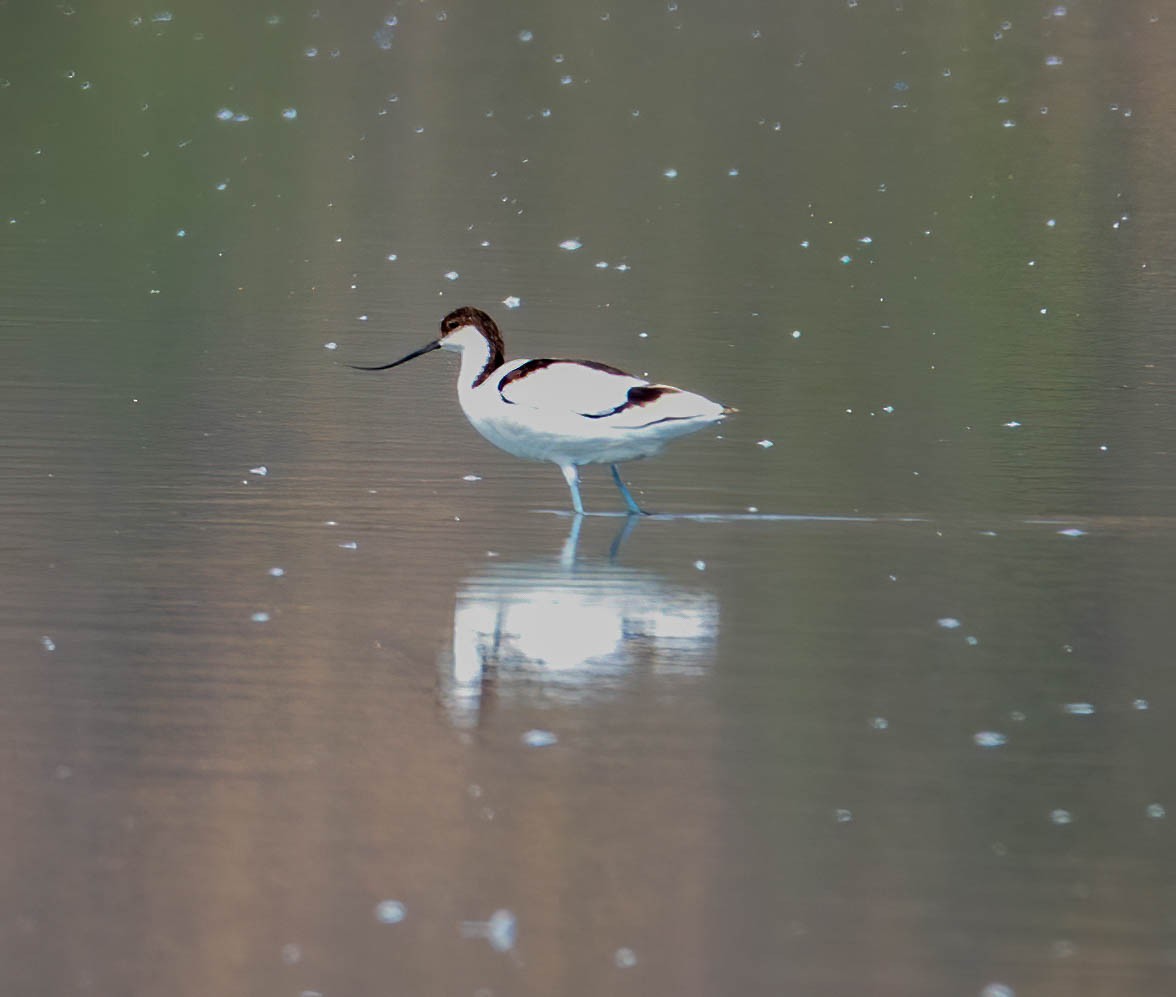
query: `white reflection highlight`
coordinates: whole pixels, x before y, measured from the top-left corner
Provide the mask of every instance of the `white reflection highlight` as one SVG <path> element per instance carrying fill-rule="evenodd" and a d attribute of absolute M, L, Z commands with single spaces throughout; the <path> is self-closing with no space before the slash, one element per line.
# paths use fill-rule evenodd
<path fill-rule="evenodd" d="M 440 655 L 441 697 L 454 725 L 473 728 L 492 702 L 505 699 L 562 704 L 613 695 L 634 673 L 685 676 L 699 675 L 710 661 L 719 628 L 718 602 L 710 591 L 673 584 L 654 573 L 606 562 L 579 562 L 575 556 L 582 520 L 577 516 L 558 561 L 497 563 L 465 580 L 455 597 L 452 646 Z M 613 545 L 615 553 L 636 520 L 629 520 Z"/>

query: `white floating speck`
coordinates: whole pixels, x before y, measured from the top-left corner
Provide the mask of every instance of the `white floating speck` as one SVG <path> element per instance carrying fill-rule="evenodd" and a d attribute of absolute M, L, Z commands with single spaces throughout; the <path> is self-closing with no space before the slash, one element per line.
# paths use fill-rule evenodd
<path fill-rule="evenodd" d="M 1015 997 L 1015 992 L 1013 988 L 1003 983 L 994 982 L 986 985 L 980 993 L 979 997 Z"/>
<path fill-rule="evenodd" d="M 1059 535 L 1070 537 L 1081 537 L 1086 535 L 1086 531 L 1076 528 L 1069 528 L 1057 531 Z"/>
<path fill-rule="evenodd" d="M 952 617 L 946 617 L 936 620 L 939 627 L 946 629 L 955 629 L 961 626 L 961 622 L 959 619 Z"/>
<path fill-rule="evenodd" d="M 626 272 L 631 269 L 630 265 L 624 263 L 620 263 L 615 265 L 614 269 L 620 272 Z"/>
<path fill-rule="evenodd" d="M 598 261 L 594 264 L 595 268 L 600 269 L 608 269 L 609 265 L 608 261 Z"/>
<path fill-rule="evenodd" d="M 297 108 L 289 107 L 281 110 L 281 117 L 285 120 L 291 121 L 296 119 L 298 115 Z"/>
<path fill-rule="evenodd" d="M 44 650 L 51 652 L 56 650 L 56 643 L 49 635 L 42 635 L 40 638 L 40 642 Z"/>
<path fill-rule="evenodd" d="M 886 405 L 882 407 L 882 411 L 887 414 L 891 414 L 895 411 L 894 406 L 890 405 Z"/>
<path fill-rule="evenodd" d="M 287 965 L 294 965 L 301 961 L 302 957 L 302 951 L 300 946 L 294 943 L 288 943 L 281 948 L 281 958 L 283 963 Z"/>
<path fill-rule="evenodd" d="M 1146 813 L 1149 818 L 1156 820 L 1162 819 L 1166 817 L 1166 809 L 1162 804 L 1156 803 L 1150 803 L 1146 809 Z"/>
<path fill-rule="evenodd" d="M 976 745 L 983 748 L 990 748 L 1001 747 L 1007 743 L 1007 735 L 997 731 L 980 731 L 973 735 L 973 740 Z"/>
<path fill-rule="evenodd" d="M 1138 698 L 1132 701 L 1132 708 L 1139 711 L 1144 711 L 1148 710 L 1150 705 L 1148 699 Z"/>
<path fill-rule="evenodd" d="M 566 251 L 575 251 L 582 248 L 583 243 L 579 240 L 574 238 L 570 238 L 563 241 L 559 244 L 560 248 Z"/>
<path fill-rule="evenodd" d="M 285 574 L 285 569 L 281 567 L 276 566 L 270 568 L 268 573 L 272 577 L 283 577 Z"/>
<path fill-rule="evenodd" d="M 853 815 L 850 810 L 843 808 L 834 809 L 834 819 L 839 823 L 850 823 L 853 819 Z"/>
<path fill-rule="evenodd" d="M 532 31 L 525 29 L 519 32 L 518 37 L 519 41 L 526 43 L 533 40 L 534 36 Z"/>
<path fill-rule="evenodd" d="M 706 570 L 707 565 L 704 560 L 696 560 L 693 566 L 697 571 L 702 572 Z"/>
<path fill-rule="evenodd" d="M 469 482 L 475 482 L 483 480 L 482 477 L 474 474 L 468 474 L 464 475 L 462 480 Z"/>
<path fill-rule="evenodd" d="M 852 257 L 847 254 L 843 255 L 839 258 L 839 262 L 843 264 L 843 265 L 847 265 L 852 262 Z"/>
<path fill-rule="evenodd" d="M 537 729 L 533 729 L 526 732 L 522 735 L 522 741 L 526 746 L 535 748 L 551 746 L 558 742 L 558 736 L 553 732 Z"/>
<path fill-rule="evenodd" d="M 337 546 L 342 549 L 352 550 L 356 550 L 358 547 L 358 543 L 354 541 L 350 541 L 339 543 Z"/>
<path fill-rule="evenodd" d="M 383 924 L 398 924 L 404 920 L 407 912 L 405 904 L 397 900 L 390 899 L 381 901 L 375 906 L 374 913 L 376 920 Z"/>
<path fill-rule="evenodd" d="M 1071 702 L 1063 704 L 1063 711 L 1070 715 L 1081 716 L 1090 716 L 1095 714 L 1096 710 L 1094 705 L 1088 702 Z"/>
<path fill-rule="evenodd" d="M 1061 56 L 1055 55 L 1050 55 L 1045 58 L 1045 65 L 1053 67 L 1062 65 L 1064 60 Z"/>
<path fill-rule="evenodd" d="M 447 280 L 454 281 L 458 280 L 460 275 L 457 271 L 449 271 L 443 275 Z"/>
<path fill-rule="evenodd" d="M 1059 808 L 1051 811 L 1049 818 L 1051 822 L 1057 825 L 1067 825 L 1073 822 L 1073 816 L 1069 810 Z"/>
<path fill-rule="evenodd" d="M 323 348 L 329 350 L 335 350 L 339 347 L 336 341 L 330 341 L 324 344 Z"/>
<path fill-rule="evenodd" d="M 623 947 L 616 950 L 614 954 L 614 963 L 618 968 L 623 969 L 631 968 L 637 964 L 637 957 L 635 953 L 631 948 Z"/>
<path fill-rule="evenodd" d="M 176 235 L 179 238 L 185 238 L 187 234 L 185 229 L 182 228 L 177 230 Z"/>
<path fill-rule="evenodd" d="M 676 179 L 679 175 L 677 169 L 670 167 L 663 170 L 663 176 L 669 179 Z"/>
<path fill-rule="evenodd" d="M 801 248 L 807 249 L 811 246 L 809 240 L 802 240 L 799 244 Z"/>
<path fill-rule="evenodd" d="M 888 730 L 889 726 L 888 720 L 885 717 L 877 716 L 872 718 L 871 718 L 869 722 L 872 729 L 880 731 Z"/>
<path fill-rule="evenodd" d="M 864 245 L 871 245 L 873 240 L 871 236 L 865 235 L 867 236 L 862 236 L 857 239 L 857 243 Z"/>
<path fill-rule="evenodd" d="M 979 639 L 973 635 L 969 635 L 965 637 L 965 642 L 970 646 L 977 646 L 979 643 Z"/>
<path fill-rule="evenodd" d="M 394 253 L 390 253 L 385 257 L 389 261 L 394 262 L 398 260 L 398 254 Z"/>
<path fill-rule="evenodd" d="M 802 331 L 798 329 L 792 331 L 791 336 L 794 339 L 798 339 L 802 337 Z"/>
<path fill-rule="evenodd" d="M 1022 424 L 1021 422 L 1014 420 L 1002 424 L 1006 428 L 1020 428 Z"/>
<path fill-rule="evenodd" d="M 485 938 L 496 951 L 503 952 L 509 951 L 514 947 L 517 936 L 517 920 L 514 914 L 506 909 L 500 909 L 493 912 L 487 921 L 466 921 L 461 923 L 460 928 L 463 936 L 469 938 Z"/>
<path fill-rule="evenodd" d="M 502 299 L 502 304 L 509 309 L 518 309 L 522 303 L 519 297 L 512 295 Z"/>
<path fill-rule="evenodd" d="M 260 465 L 250 469 L 249 473 L 265 477 L 268 473 L 268 468 L 264 465 Z"/>
<path fill-rule="evenodd" d="M 251 617 L 251 622 L 260 623 L 268 622 L 271 618 L 269 612 L 260 611 L 252 613 Z"/>
<path fill-rule="evenodd" d="M 1056 227 L 1057 222 L 1055 218 L 1051 218 L 1046 221 L 1046 226 L 1052 228 Z"/>
<path fill-rule="evenodd" d="M 740 170 L 735 167 L 730 167 L 727 172 L 727 176 L 732 177 L 736 177 L 740 175 Z"/>
<path fill-rule="evenodd" d="M 755 444 L 762 448 L 767 449 L 773 447 L 774 445 L 773 441 L 767 439 L 763 439 L 759 441 Z"/>

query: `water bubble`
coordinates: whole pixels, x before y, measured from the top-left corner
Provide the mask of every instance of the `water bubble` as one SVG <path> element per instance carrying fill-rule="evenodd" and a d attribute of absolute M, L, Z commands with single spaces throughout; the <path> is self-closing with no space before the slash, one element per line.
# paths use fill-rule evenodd
<path fill-rule="evenodd" d="M 705 561 L 700 559 L 695 561 L 693 566 L 697 571 L 702 572 L 706 570 L 707 566 Z"/>
<path fill-rule="evenodd" d="M 250 473 L 260 476 L 264 476 L 268 475 L 268 467 L 264 465 L 260 465 L 250 469 Z"/>
<path fill-rule="evenodd" d="M 768 449 L 774 447 L 774 442 L 768 439 L 760 439 L 756 445 L 764 449 Z"/>
<path fill-rule="evenodd" d="M 575 251 L 581 249 L 583 244 L 579 239 L 574 238 L 570 238 L 563 241 L 559 244 L 560 248 L 566 251 Z"/>
<path fill-rule="evenodd" d="M 233 119 L 234 113 L 230 108 L 221 108 L 216 112 L 215 117 L 221 121 L 230 121 Z"/>
<path fill-rule="evenodd" d="M 373 33 L 373 39 L 379 49 L 386 51 L 392 48 L 395 36 L 395 33 L 391 27 L 387 26 L 382 26 Z"/>
<path fill-rule="evenodd" d="M 257 623 L 263 623 L 268 622 L 271 618 L 269 612 L 260 611 L 252 613 L 251 617 L 251 621 Z"/>
<path fill-rule="evenodd" d="M 1048 55 L 1044 61 L 1046 66 L 1059 66 L 1063 64 L 1063 57 L 1056 55 Z"/>
<path fill-rule="evenodd" d="M 1166 816 L 1166 809 L 1161 803 L 1151 803 L 1146 808 L 1146 813 L 1148 817 L 1154 820 L 1164 819 Z"/>
<path fill-rule="evenodd" d="M 1081 537 L 1086 535 L 1086 531 L 1076 528 L 1069 528 L 1057 531 L 1059 535 L 1070 537 Z"/>
<path fill-rule="evenodd" d="M 270 568 L 268 572 L 270 576 L 276 578 L 285 576 L 285 569 L 278 566 Z"/>
<path fill-rule="evenodd" d="M 319 50 L 315 47 L 311 46 L 312 47 L 307 47 L 304 51 L 304 56 L 308 58 L 315 58 L 319 54 Z"/>
<path fill-rule="evenodd" d="M 946 629 L 955 629 L 961 626 L 961 622 L 959 619 L 952 617 L 946 617 L 936 620 L 939 627 Z"/>
<path fill-rule="evenodd" d="M 549 731 L 537 729 L 533 729 L 526 732 L 522 735 L 522 741 L 527 747 L 537 748 L 550 746 L 558 743 L 558 736 L 554 733 Z"/>
<path fill-rule="evenodd" d="M 1073 820 L 1073 815 L 1066 809 L 1059 808 L 1051 811 L 1049 818 L 1052 823 L 1060 826 L 1069 825 Z"/>
<path fill-rule="evenodd" d="M 853 818 L 852 810 L 843 808 L 836 808 L 833 813 L 834 818 L 837 823 L 847 823 L 852 822 Z"/>
<path fill-rule="evenodd" d="M 1144 711 L 1148 710 L 1150 705 L 1148 699 L 1138 698 L 1133 700 L 1132 705 L 1133 709 L 1140 711 Z"/>
<path fill-rule="evenodd" d="M 670 167 L 663 170 L 663 176 L 669 179 L 676 179 L 679 175 L 677 169 Z"/>
<path fill-rule="evenodd" d="M 447 280 L 451 281 L 455 281 L 459 279 L 460 275 L 457 271 L 448 271 L 443 275 Z"/>
<path fill-rule="evenodd" d="M 1016 997 L 1013 988 L 1003 983 L 994 982 L 986 985 L 980 993 L 979 997 Z"/>
<path fill-rule="evenodd" d="M 1095 714 L 1096 710 L 1094 705 L 1088 702 L 1071 702 L 1063 704 L 1063 711 L 1070 715 L 1079 716 L 1090 716 Z"/>
<path fill-rule="evenodd" d="M 55 651 L 57 646 L 54 640 L 49 635 L 42 635 L 40 638 L 40 642 L 44 650 L 50 652 Z"/>
<path fill-rule="evenodd" d="M 511 294 L 502 300 L 502 304 L 509 309 L 517 309 L 522 303 L 520 298 Z"/>
<path fill-rule="evenodd" d="M 286 120 L 291 121 L 296 119 L 298 115 L 297 108 L 289 107 L 281 110 L 281 117 Z"/>
<path fill-rule="evenodd" d="M 631 968 L 637 964 L 637 957 L 635 953 L 631 948 L 623 947 L 616 950 L 614 954 L 614 963 L 618 968 L 623 969 Z"/>
<path fill-rule="evenodd" d="M 872 718 L 871 718 L 869 722 L 872 729 L 880 731 L 888 730 L 889 726 L 888 720 L 885 717 L 877 716 Z"/>
<path fill-rule="evenodd" d="M 518 37 L 519 41 L 526 43 L 533 40 L 534 36 L 532 31 L 525 29 L 519 32 Z"/>
<path fill-rule="evenodd" d="M 843 255 L 839 258 L 839 262 L 845 265 L 849 265 L 852 261 L 852 257 L 848 255 Z"/>
<path fill-rule="evenodd" d="M 1004 746 L 1007 742 L 1007 735 L 997 731 L 979 731 L 973 737 L 973 741 L 978 747 L 987 748 L 994 748 Z"/>

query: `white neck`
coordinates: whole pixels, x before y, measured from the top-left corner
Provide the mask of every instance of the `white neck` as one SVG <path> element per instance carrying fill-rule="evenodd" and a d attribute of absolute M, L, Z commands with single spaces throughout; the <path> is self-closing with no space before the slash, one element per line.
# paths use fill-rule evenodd
<path fill-rule="evenodd" d="M 473 390 L 475 380 L 480 377 L 492 355 L 491 347 L 483 335 L 475 329 L 464 328 L 446 338 L 441 345 L 444 349 L 459 352 L 461 357 L 461 363 L 458 381 L 459 392 Z"/>

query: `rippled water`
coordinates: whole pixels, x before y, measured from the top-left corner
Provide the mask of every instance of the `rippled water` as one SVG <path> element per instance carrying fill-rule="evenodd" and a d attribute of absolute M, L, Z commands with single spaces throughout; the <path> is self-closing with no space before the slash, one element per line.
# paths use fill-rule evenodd
<path fill-rule="evenodd" d="M 660 4 L 612 10 L 432 3 L 307 9 L 51 7 L 0 11 L 0 105 L 4 110 L 0 339 L 3 343 L 0 619 L 0 835 L 6 915 L 0 921 L 0 982 L 12 993 L 489 994 L 1163 995 L 1172 992 L 1173 624 L 1173 198 L 1168 181 L 1172 28 L 1164 14 L 1099 2 L 1011 11 L 981 4 Z M 456 406 L 452 358 L 435 355 L 378 375 L 345 367 L 392 360 L 430 339 L 444 311 L 468 302 L 497 316 L 511 356 L 586 356 L 723 399 L 741 414 L 624 471 L 652 518 L 628 522 L 606 471 L 585 471 L 586 519 L 573 520 L 558 470 L 512 460 L 474 435 Z"/>

